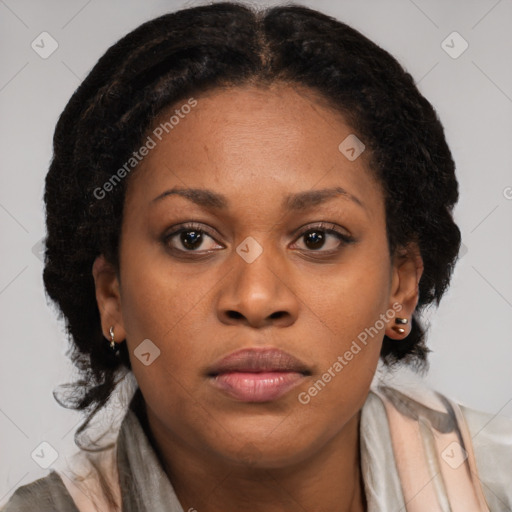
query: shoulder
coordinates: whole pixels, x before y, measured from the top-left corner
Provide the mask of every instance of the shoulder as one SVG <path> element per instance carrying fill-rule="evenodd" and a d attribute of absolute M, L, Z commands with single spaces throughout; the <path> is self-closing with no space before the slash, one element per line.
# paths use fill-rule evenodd
<path fill-rule="evenodd" d="M 490 414 L 467 407 L 431 387 L 421 376 L 405 368 L 395 372 L 390 372 L 385 369 L 379 369 L 372 383 L 372 389 L 392 402 L 394 407 L 404 416 L 417 421 L 419 417 L 427 419 L 435 439 L 441 443 L 434 455 L 443 460 L 444 449 L 440 451 L 443 446 L 450 446 L 449 441 L 444 441 L 439 433 L 444 431 L 453 421 L 463 421 L 468 439 L 463 439 L 470 444 L 474 457 L 474 463 L 480 486 L 491 511 L 512 511 L 512 419 L 496 414 Z M 447 416 L 453 416 L 451 421 Z"/>
<path fill-rule="evenodd" d="M 60 476 L 55 471 L 51 471 L 49 475 L 22 486 L 18 487 L 7 503 L 0 510 L 2 512 L 79 512 L 65 486 Z"/>
<path fill-rule="evenodd" d="M 465 419 L 470 432 L 479 476 L 485 496 L 492 510 L 512 510 L 512 419 L 497 415 L 490 414 L 467 407 L 459 405 Z"/>

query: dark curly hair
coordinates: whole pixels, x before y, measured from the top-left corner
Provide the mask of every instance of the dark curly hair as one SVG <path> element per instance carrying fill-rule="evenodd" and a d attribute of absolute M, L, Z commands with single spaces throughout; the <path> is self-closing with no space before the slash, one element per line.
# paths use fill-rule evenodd
<path fill-rule="evenodd" d="M 126 183 L 131 176 L 120 182 L 100 201 L 94 193 L 129 159 L 163 111 L 185 98 L 213 89 L 247 84 L 262 85 L 280 82 L 314 91 L 347 119 L 348 123 L 364 142 L 375 178 L 381 184 L 385 199 L 388 246 L 391 254 L 413 241 L 418 244 L 425 267 L 419 285 L 419 301 L 412 319 L 412 332 L 401 342 L 384 337 L 381 357 L 389 367 L 400 361 L 419 369 L 426 367 L 425 329 L 417 317 L 424 307 L 440 300 L 447 287 L 460 249 L 460 232 L 451 215 L 459 194 L 454 163 L 441 124 L 433 107 L 419 92 L 410 74 L 388 53 L 348 25 L 309 8 L 292 4 L 260 10 L 237 3 L 225 2 L 185 9 L 148 21 L 115 43 L 100 59 L 72 97 L 60 117 L 54 134 L 54 155 L 46 178 L 45 199 L 47 229 L 44 282 L 48 295 L 60 307 L 71 340 L 70 357 L 83 378 L 66 386 L 72 390 L 65 403 L 54 394 L 61 405 L 91 413 L 75 434 L 75 441 L 94 415 L 107 403 L 121 376 L 131 369 L 126 343 L 121 344 L 119 355 L 112 354 L 102 332 L 91 268 L 96 257 L 102 253 L 118 269 L 118 247 Z"/>

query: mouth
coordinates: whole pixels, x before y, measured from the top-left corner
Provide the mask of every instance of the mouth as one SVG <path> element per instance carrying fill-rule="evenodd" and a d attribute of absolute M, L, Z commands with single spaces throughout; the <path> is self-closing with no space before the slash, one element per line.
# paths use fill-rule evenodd
<path fill-rule="evenodd" d="M 295 357 L 278 349 L 258 349 L 244 349 L 231 354 L 210 368 L 207 373 L 207 377 L 214 388 L 240 401 L 247 402 L 265 402 L 277 400 L 302 383 L 311 372 L 307 366 Z"/>

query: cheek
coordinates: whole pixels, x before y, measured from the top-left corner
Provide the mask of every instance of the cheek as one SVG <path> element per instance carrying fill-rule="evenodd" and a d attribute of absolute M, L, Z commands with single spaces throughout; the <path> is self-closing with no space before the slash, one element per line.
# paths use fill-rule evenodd
<path fill-rule="evenodd" d="M 153 336 L 157 340 L 164 340 L 178 330 L 190 314 L 194 314 L 195 306 L 208 289 L 208 282 L 198 286 L 198 279 L 203 280 L 207 276 L 191 269 L 184 273 L 184 266 L 173 263 L 163 249 L 158 246 L 159 242 L 149 243 L 143 239 L 139 241 L 135 236 L 130 239 L 127 235 L 127 241 L 122 248 L 124 260 L 121 270 L 121 305 L 127 336 L 134 339 Z"/>
<path fill-rule="evenodd" d="M 389 266 L 386 261 L 386 254 L 383 249 L 379 248 L 374 251 L 354 251 L 354 256 L 347 257 L 342 264 L 323 269 L 301 273 L 302 277 L 296 276 L 296 283 L 302 283 L 299 293 L 303 301 L 306 315 L 318 320 L 318 327 L 327 337 L 339 340 L 337 345 L 332 348 L 339 348 L 354 339 L 364 330 L 374 325 L 388 306 L 390 286 Z M 377 325 L 378 330 L 384 329 L 381 321 Z"/>
<path fill-rule="evenodd" d="M 385 247 L 374 247 L 370 250 L 357 252 L 357 257 L 347 258 L 346 264 L 330 268 L 327 275 L 303 278 L 303 289 L 301 293 L 306 298 L 305 303 L 315 314 L 308 315 L 319 330 L 308 329 L 309 332 L 316 332 L 315 357 L 319 363 L 319 371 L 306 390 L 301 403 L 308 402 L 307 407 L 316 413 L 325 415 L 327 411 L 340 410 L 353 411 L 363 404 L 378 363 L 386 325 L 385 321 L 386 315 L 394 314 L 394 310 L 388 312 L 390 278 L 389 273 L 389 262 Z M 310 281 L 315 281 L 316 286 L 310 286 Z M 332 419 L 337 423 L 342 418 Z"/>
<path fill-rule="evenodd" d="M 308 385 L 299 390 L 296 398 L 303 413 L 302 420 L 302 427 L 316 432 L 318 419 L 323 418 L 322 423 L 326 429 L 325 436 L 335 435 L 364 404 L 379 360 L 385 326 L 379 315 L 385 312 L 386 304 L 385 297 L 380 291 L 378 282 L 370 280 L 364 284 L 353 276 L 347 279 L 333 280 L 329 294 L 323 295 L 323 302 L 312 296 L 310 300 L 322 307 L 315 312 L 323 319 L 325 324 L 318 333 L 315 345 L 314 357 L 318 363 L 317 373 L 310 378 Z M 336 284 L 344 284 L 342 288 L 334 288 Z"/>
<path fill-rule="evenodd" d="M 199 309 L 193 307 L 198 301 L 184 289 L 186 284 L 177 280 L 173 274 L 166 274 L 153 264 L 136 273 L 126 267 L 126 276 L 123 282 L 122 309 L 132 370 L 145 399 L 154 410 L 170 410 L 184 415 L 183 407 L 187 408 L 198 376 L 193 372 L 200 366 L 199 357 L 201 353 L 193 343 L 196 335 L 194 331 L 200 322 L 196 319 Z M 144 356 L 145 352 L 151 355 Z"/>
<path fill-rule="evenodd" d="M 164 403 L 173 410 L 187 408 L 191 398 L 204 384 L 199 369 L 204 367 L 210 347 L 209 336 L 221 327 L 212 308 L 212 296 L 222 283 L 222 278 L 226 273 L 225 268 L 216 273 L 209 265 L 175 263 L 158 245 L 137 240 L 135 236 L 127 237 L 122 249 L 124 262 L 121 266 L 121 307 L 133 373 L 147 400 L 157 406 Z M 156 347 L 155 351 L 158 355 L 151 364 L 145 365 L 137 356 L 142 342 L 148 338 Z"/>

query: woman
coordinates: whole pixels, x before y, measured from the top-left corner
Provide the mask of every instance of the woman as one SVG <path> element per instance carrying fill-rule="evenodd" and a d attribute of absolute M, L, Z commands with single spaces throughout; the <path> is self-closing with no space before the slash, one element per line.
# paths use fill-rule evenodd
<path fill-rule="evenodd" d="M 422 385 L 420 380 L 393 374 L 397 365 L 424 368 L 428 351 L 419 315 L 426 306 L 440 300 L 449 283 L 460 245 L 460 233 L 451 215 L 459 194 L 452 157 L 435 111 L 396 60 L 357 31 L 312 9 L 291 5 L 258 12 L 230 2 L 182 10 L 147 22 L 110 48 L 71 98 L 56 127 L 53 160 L 46 180 L 47 236 L 44 281 L 48 294 L 60 306 L 73 342 L 73 361 L 83 374 L 65 405 L 90 413 L 76 434 L 76 441 L 119 386 L 132 383 L 129 405 L 113 444 L 84 446 L 73 463 L 17 490 L 4 510 L 243 511 L 385 511 L 506 510 L 511 507 L 512 427 L 510 422 L 464 408 Z"/>

